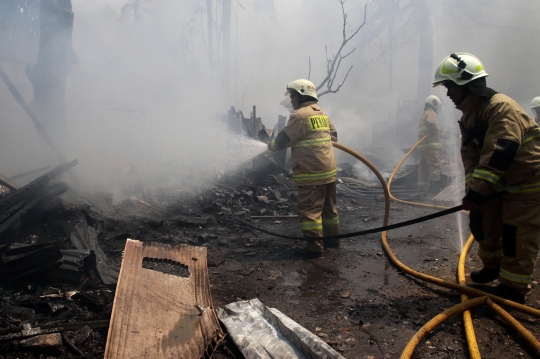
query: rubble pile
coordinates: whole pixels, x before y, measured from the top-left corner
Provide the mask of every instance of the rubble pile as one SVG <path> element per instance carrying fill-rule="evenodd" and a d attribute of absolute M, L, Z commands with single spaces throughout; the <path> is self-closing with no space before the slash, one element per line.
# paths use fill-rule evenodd
<path fill-rule="evenodd" d="M 224 234 L 223 228 L 230 225 L 238 229 L 239 236 L 245 231 L 228 219 L 231 214 L 256 222 L 269 218 L 294 217 L 297 192 L 290 178 L 282 173 L 262 176 L 243 171 L 223 176 L 213 184 L 194 192 L 185 192 L 169 188 L 160 188 L 153 191 L 135 192 L 132 187 L 121 202 L 114 204 L 110 194 L 98 192 L 88 193 L 69 193 L 61 198 L 50 194 L 51 180 L 76 164 L 75 162 L 45 174 L 19 190 L 12 190 L 0 200 L 0 207 L 12 208 L 10 225 L 3 231 L 0 244 L 0 355 L 7 357 L 31 357 L 35 355 L 74 357 L 91 357 L 103 355 L 110 321 L 120 265 L 126 240 L 130 238 L 173 245 L 185 244 L 205 247 L 233 245 L 234 239 Z M 45 195 L 49 200 L 48 206 L 43 206 Z M 213 356 L 220 358 L 219 348 Z M 5 210 L 2 218 L 8 217 Z"/>
<path fill-rule="evenodd" d="M 228 185 L 221 183 L 216 184 L 215 188 L 206 190 L 198 199 L 200 206 L 205 213 L 220 215 L 233 214 L 240 217 L 255 219 L 265 217 L 288 216 L 294 215 L 295 211 L 294 205 L 298 192 L 289 179 L 281 175 L 270 175 L 262 178 L 258 185 L 246 179 L 235 186 Z"/>

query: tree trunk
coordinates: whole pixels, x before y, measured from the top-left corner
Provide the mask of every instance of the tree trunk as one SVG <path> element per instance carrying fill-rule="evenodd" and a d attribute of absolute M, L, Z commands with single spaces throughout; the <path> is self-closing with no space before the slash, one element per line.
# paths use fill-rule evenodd
<path fill-rule="evenodd" d="M 206 0 L 207 14 L 207 28 L 208 46 L 208 50 L 209 64 L 211 70 L 213 67 L 213 23 L 212 4 L 213 0 Z"/>
<path fill-rule="evenodd" d="M 31 105 L 43 126 L 55 140 L 65 140 L 64 132 L 66 127 L 65 108 L 65 92 L 66 82 L 75 60 L 72 45 L 72 38 L 74 15 L 72 11 L 71 0 L 41 0 L 40 11 L 40 34 L 38 58 L 33 68 L 27 65 L 26 74 L 33 86 L 34 92 L 34 99 Z"/>
<path fill-rule="evenodd" d="M 421 9 L 421 20 L 419 23 L 419 53 L 418 72 L 417 95 L 418 101 L 423 101 L 431 92 L 431 85 L 433 81 L 434 68 L 433 67 L 433 55 L 434 51 L 433 40 L 433 29 L 432 20 L 430 14 L 430 2 L 426 0 L 423 0 L 419 9 Z"/>
<path fill-rule="evenodd" d="M 223 0 L 222 7 L 223 5 L 222 14 L 222 36 L 223 40 L 222 44 L 223 48 L 222 77 L 223 89 L 225 94 L 230 94 L 230 87 L 231 47 L 231 0 Z"/>

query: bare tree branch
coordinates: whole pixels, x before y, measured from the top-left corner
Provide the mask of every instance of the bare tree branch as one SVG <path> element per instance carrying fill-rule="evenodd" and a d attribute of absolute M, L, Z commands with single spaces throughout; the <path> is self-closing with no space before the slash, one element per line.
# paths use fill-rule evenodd
<path fill-rule="evenodd" d="M 356 49 L 357 48 L 352 48 L 354 49 L 350 51 L 350 52 L 340 58 L 342 59 L 346 58 L 348 56 L 353 53 Z"/>
<path fill-rule="evenodd" d="M 328 57 L 327 45 L 325 46 L 325 50 L 327 62 L 326 66 L 327 70 L 327 75 L 317 87 L 317 91 L 324 87 L 326 84 L 327 90 L 317 96 L 321 96 L 327 93 L 336 93 L 343 84 L 353 66 L 348 70 L 344 80 L 335 91 L 331 89 L 333 85 L 340 65 L 342 60 L 354 52 L 356 48 L 355 48 L 345 55 L 341 55 L 343 50 L 347 44 L 360 30 L 366 24 L 367 8 L 367 3 L 365 6 L 363 23 L 359 25 L 351 35 L 347 37 L 346 27 L 348 14 L 345 11 L 344 6 L 345 0 L 338 0 L 342 7 L 343 25 L 342 32 L 343 40 L 336 54 L 331 58 Z"/>
<path fill-rule="evenodd" d="M 341 84 L 334 90 L 329 89 L 319 94 L 318 93 L 318 97 L 320 97 L 326 94 L 331 93 L 337 93 L 343 85 L 354 65 L 351 65 L 351 66 L 347 72 Z"/>

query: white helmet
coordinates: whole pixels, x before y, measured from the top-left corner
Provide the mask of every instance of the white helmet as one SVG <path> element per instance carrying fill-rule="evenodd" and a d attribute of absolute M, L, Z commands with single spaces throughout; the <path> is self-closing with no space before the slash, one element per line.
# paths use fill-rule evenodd
<path fill-rule="evenodd" d="M 538 96 L 534 98 L 531 102 L 531 109 L 538 107 L 540 107 L 540 96 Z"/>
<path fill-rule="evenodd" d="M 436 70 L 433 86 L 434 87 L 441 85 L 447 81 L 451 81 L 459 85 L 464 85 L 476 79 L 488 76 L 481 61 L 474 55 L 462 52 L 454 53 L 444 59 Z"/>
<path fill-rule="evenodd" d="M 432 106 L 436 111 L 442 103 L 440 99 L 436 96 L 435 95 L 431 95 L 427 97 L 424 104 Z"/>
<path fill-rule="evenodd" d="M 318 99 L 315 86 L 311 81 L 304 79 L 299 79 L 289 83 L 286 87 L 287 91 L 284 96 L 290 96 L 290 91 L 288 90 L 294 90 L 298 92 L 299 94 L 312 97 L 316 99 Z"/>

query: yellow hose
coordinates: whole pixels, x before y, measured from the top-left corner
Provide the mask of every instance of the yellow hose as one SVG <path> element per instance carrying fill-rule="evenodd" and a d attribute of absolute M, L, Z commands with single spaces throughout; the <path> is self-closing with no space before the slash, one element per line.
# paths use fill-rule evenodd
<path fill-rule="evenodd" d="M 406 346 L 401 355 L 399 359 L 410 359 L 412 356 L 416 347 L 426 335 L 435 329 L 436 327 L 447 319 L 457 314 L 462 312 L 467 311 L 472 308 L 484 304 L 488 299 L 485 297 L 481 297 L 470 300 L 468 300 L 452 307 L 439 314 L 433 318 L 422 327 L 411 339 Z"/>
<path fill-rule="evenodd" d="M 410 155 L 428 136 L 427 134 L 417 142 L 407 153 L 398 164 L 395 168 L 390 177 L 388 181 L 388 189 L 390 190 L 392 182 L 397 172 L 405 161 Z M 428 204 L 412 202 L 402 200 L 395 197 L 389 192 L 389 195 L 391 199 L 397 202 L 410 205 L 419 206 L 430 208 L 441 209 L 448 209 L 449 207 L 444 206 L 440 206 Z"/>
<path fill-rule="evenodd" d="M 391 193 L 390 195 L 389 189 L 384 178 L 375 166 L 371 162 L 361 155 L 355 151 L 341 144 L 336 142 L 332 142 L 333 146 L 351 155 L 359 160 L 364 163 L 367 167 L 371 169 L 374 174 L 376 175 L 382 186 L 384 192 L 385 198 L 385 212 L 383 222 L 383 226 L 388 225 L 390 208 L 390 199 Z"/>
<path fill-rule="evenodd" d="M 463 318 L 467 342 L 471 359 L 479 359 L 481 358 L 475 334 L 470 311 L 463 311 Z M 466 285 L 465 272 L 465 268 L 464 268 L 466 256 L 471 245 L 475 238 L 471 235 L 468 241 L 465 245 L 461 254 L 458 266 L 458 279 L 460 285 Z M 428 134 L 422 138 L 411 148 L 394 169 L 388 181 L 388 186 L 390 191 L 392 180 L 394 179 L 395 175 L 405 161 L 410 155 L 428 136 Z M 396 198 L 390 193 L 391 199 L 400 203 L 431 208 L 446 209 L 447 207 L 428 204 L 404 201 Z M 461 300 L 463 302 L 469 299 L 466 294 L 461 293 Z"/>
<path fill-rule="evenodd" d="M 521 324 L 507 312 L 502 308 L 489 299 L 487 299 L 486 304 L 492 309 L 500 316 L 502 320 L 517 331 L 529 344 L 536 352 L 540 358 L 540 342 Z"/>
<path fill-rule="evenodd" d="M 471 359 L 480 359 L 481 357 L 476 338 L 470 310 L 463 311 L 463 318 L 467 342 Z M 475 238 L 471 235 L 465 244 L 462 252 L 459 259 L 458 266 L 458 281 L 460 285 L 466 286 L 465 267 L 465 263 L 467 256 L 469 250 Z M 464 302 L 470 298 L 465 294 L 461 293 L 461 301 Z"/>
<path fill-rule="evenodd" d="M 535 317 L 540 318 L 540 310 L 505 299 L 467 286 L 462 284 L 457 284 L 449 282 L 443 280 L 414 270 L 406 266 L 400 262 L 392 251 L 387 240 L 386 231 L 383 231 L 381 237 L 382 245 L 387 255 L 393 264 L 399 269 L 409 275 L 427 282 L 458 291 L 460 293 L 477 297 L 487 297 L 492 301 L 510 308 Z M 388 225 L 390 208 L 390 201 L 391 195 L 388 187 L 384 179 L 376 167 L 360 154 L 353 150 L 343 145 L 333 142 L 333 146 L 353 156 L 361 161 L 373 171 L 379 180 L 383 189 L 385 196 L 385 213 L 383 221 L 384 226 Z M 466 307 L 471 300 L 463 303 L 455 307 L 464 309 L 455 313 L 470 309 Z M 409 152 L 407 156 L 416 148 L 419 142 Z M 527 334 L 520 331 L 520 334 L 525 337 Z M 470 248 L 470 238 L 468 242 Z M 401 165 L 403 161 L 398 165 Z"/>

